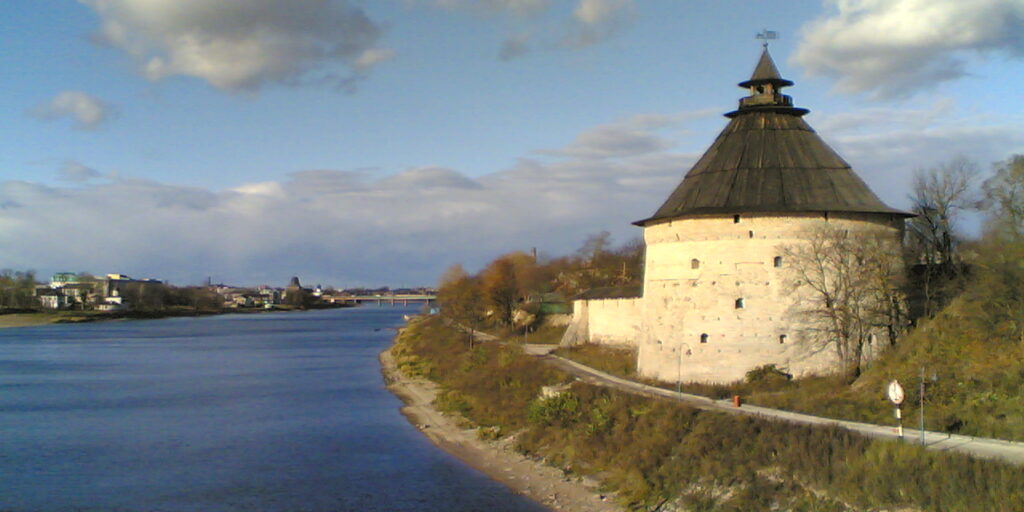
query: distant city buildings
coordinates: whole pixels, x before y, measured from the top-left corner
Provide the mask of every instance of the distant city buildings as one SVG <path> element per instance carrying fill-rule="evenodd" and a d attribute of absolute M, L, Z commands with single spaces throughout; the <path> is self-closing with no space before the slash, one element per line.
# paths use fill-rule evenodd
<path fill-rule="evenodd" d="M 181 289 L 170 287 L 157 279 L 136 279 L 124 274 L 107 274 L 103 277 L 59 271 L 51 276 L 49 283 L 36 285 L 35 296 L 41 308 L 51 310 L 84 310 L 115 311 L 140 308 L 152 310 L 182 303 Z M 287 287 L 279 288 L 263 285 L 255 287 L 239 287 L 222 284 L 213 284 L 209 280 L 202 286 L 185 288 L 192 291 L 193 303 L 200 294 L 206 304 L 225 309 L 258 308 L 271 309 L 282 305 L 309 306 L 313 303 L 331 304 L 360 302 L 356 298 L 372 297 L 395 303 L 411 300 L 415 296 L 433 296 L 437 292 L 430 288 L 404 288 L 393 290 L 387 287 L 371 289 L 363 288 L 340 290 L 318 284 L 313 288 L 303 288 L 298 277 L 292 277 Z M 138 303 L 146 300 L 151 302 L 144 305 Z"/>
<path fill-rule="evenodd" d="M 97 277 L 87 274 L 78 274 L 67 272 L 60 272 L 52 275 L 49 284 L 39 285 L 36 289 L 36 296 L 41 306 L 45 309 L 61 310 L 66 309 L 93 309 L 105 311 L 114 311 L 126 308 L 127 304 L 123 296 L 130 286 L 144 293 L 145 289 L 164 284 L 158 279 L 135 279 L 123 274 L 108 274 L 104 277 Z"/>

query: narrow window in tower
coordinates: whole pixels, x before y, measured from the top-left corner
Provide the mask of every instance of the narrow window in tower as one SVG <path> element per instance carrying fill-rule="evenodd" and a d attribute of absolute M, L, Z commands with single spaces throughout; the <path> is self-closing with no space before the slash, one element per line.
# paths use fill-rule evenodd
<path fill-rule="evenodd" d="M 783 258 L 780 256 L 775 256 L 773 260 L 773 264 L 775 268 L 781 268 L 783 265 Z"/>
<path fill-rule="evenodd" d="M 781 344 L 785 344 L 787 339 L 787 335 L 785 334 L 783 334 L 779 336 L 779 343 Z"/>
<path fill-rule="evenodd" d="M 740 223 L 740 215 L 734 215 L 733 220 L 734 223 Z"/>
<path fill-rule="evenodd" d="M 700 335 L 700 343 L 707 343 L 708 341 L 709 335 L 705 333 Z"/>
<path fill-rule="evenodd" d="M 742 298 L 737 298 L 735 301 L 735 309 L 743 309 L 745 306 L 744 299 Z"/>
<path fill-rule="evenodd" d="M 697 259 L 692 259 L 691 262 L 691 268 L 694 269 L 699 269 L 700 267 L 700 261 Z"/>

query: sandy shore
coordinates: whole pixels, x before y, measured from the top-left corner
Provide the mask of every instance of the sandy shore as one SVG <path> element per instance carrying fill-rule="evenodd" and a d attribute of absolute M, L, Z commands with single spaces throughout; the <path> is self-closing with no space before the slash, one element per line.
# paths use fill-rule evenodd
<path fill-rule="evenodd" d="M 582 512 L 616 512 L 625 510 L 613 502 L 612 497 L 603 497 L 597 489 L 595 482 L 579 481 L 574 477 L 568 479 L 560 470 L 525 457 L 513 450 L 508 440 L 493 442 L 481 441 L 474 430 L 460 427 L 455 419 L 442 414 L 432 406 L 438 388 L 434 383 L 421 379 L 411 379 L 398 372 L 389 349 L 380 355 L 381 366 L 389 389 L 406 403 L 401 412 L 437 446 L 511 489 L 555 511 Z"/>
<path fill-rule="evenodd" d="M 54 315 L 35 313 L 18 313 L 16 314 L 10 314 L 0 315 L 0 328 L 21 327 L 40 325 L 54 323 L 58 320 L 58 316 Z"/>

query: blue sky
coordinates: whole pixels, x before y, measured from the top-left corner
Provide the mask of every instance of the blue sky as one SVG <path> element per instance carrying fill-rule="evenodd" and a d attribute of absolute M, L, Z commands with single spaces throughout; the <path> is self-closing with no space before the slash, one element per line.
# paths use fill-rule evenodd
<path fill-rule="evenodd" d="M 430 284 L 452 262 L 475 268 L 504 251 L 537 249 L 555 256 L 576 249 L 587 234 L 608 229 L 620 242 L 640 233 L 628 223 L 652 213 L 727 122 L 719 115 L 734 108 L 761 49 L 753 36 L 764 27 L 781 33 L 770 47 L 797 104 L 813 111 L 806 119 L 890 205 L 903 207 L 913 171 L 965 155 L 987 172 L 993 162 L 1024 151 L 1024 101 L 1017 90 L 1023 69 L 1024 0 L 884 0 L 812 1 L 542 0 L 248 0 L 6 0 L 0 3 L 0 114 L 0 267 L 40 271 L 119 272 L 192 284 L 206 278 L 238 284 L 284 284 L 291 275 L 335 286 Z"/>

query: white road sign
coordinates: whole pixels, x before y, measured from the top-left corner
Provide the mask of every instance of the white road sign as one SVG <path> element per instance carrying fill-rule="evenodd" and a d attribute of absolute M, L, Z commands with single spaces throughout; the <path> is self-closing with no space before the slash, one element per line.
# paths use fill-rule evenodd
<path fill-rule="evenodd" d="M 889 385 L 887 390 L 888 398 L 893 404 L 898 406 L 903 403 L 905 396 L 904 390 L 897 380 L 893 380 Z"/>

